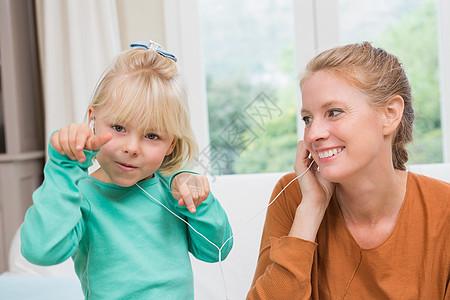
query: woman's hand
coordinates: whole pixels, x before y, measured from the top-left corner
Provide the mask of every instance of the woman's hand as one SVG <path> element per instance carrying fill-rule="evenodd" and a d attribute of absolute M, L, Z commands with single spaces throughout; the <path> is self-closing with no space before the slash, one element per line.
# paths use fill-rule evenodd
<path fill-rule="evenodd" d="M 314 162 L 308 172 L 298 179 L 301 189 L 303 201 L 313 201 L 318 205 L 322 205 L 326 208 L 328 205 L 335 188 L 335 184 L 328 182 L 320 176 L 320 173 L 317 169 L 317 164 Z M 294 169 L 297 176 L 304 172 L 306 170 L 313 160 L 303 141 L 299 141 L 298 145 Z"/>
<path fill-rule="evenodd" d="M 291 230 L 290 235 L 304 239 L 314 241 L 319 227 L 326 209 L 328 207 L 330 200 L 335 188 L 335 184 L 327 181 L 321 177 L 320 173 L 317 169 L 317 164 L 314 162 L 310 169 L 301 177 L 298 180 L 302 194 L 302 200 L 297 209 L 294 221 Z M 297 176 L 304 172 L 313 161 L 307 148 L 304 142 L 300 141 L 298 145 L 294 169 L 297 175 Z"/>
<path fill-rule="evenodd" d="M 69 126 L 61 128 L 61 129 L 53 134 L 50 141 L 55 150 L 64 155 L 65 153 L 71 160 L 77 160 L 83 163 L 86 159 L 83 150 L 84 149 L 92 151 L 98 151 L 105 144 L 111 140 L 112 136 L 110 133 L 103 133 L 96 137 L 88 125 L 83 123 L 84 124 L 70 124 Z"/>
<path fill-rule="evenodd" d="M 196 213 L 196 207 L 200 205 L 208 197 L 210 190 L 208 179 L 204 176 L 199 175 L 187 172 L 183 172 L 176 175 L 172 181 L 171 188 L 172 193 L 174 198 L 178 200 L 178 204 L 181 206 L 187 205 L 186 206 L 191 213 Z"/>

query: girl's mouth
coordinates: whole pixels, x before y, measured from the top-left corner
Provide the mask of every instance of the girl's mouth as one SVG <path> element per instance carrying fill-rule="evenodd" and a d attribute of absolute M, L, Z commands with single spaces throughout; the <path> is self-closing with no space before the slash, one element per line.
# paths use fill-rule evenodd
<path fill-rule="evenodd" d="M 127 170 L 125 171 L 130 171 L 136 169 L 137 167 L 123 163 L 117 162 L 115 163 L 122 169 Z"/>

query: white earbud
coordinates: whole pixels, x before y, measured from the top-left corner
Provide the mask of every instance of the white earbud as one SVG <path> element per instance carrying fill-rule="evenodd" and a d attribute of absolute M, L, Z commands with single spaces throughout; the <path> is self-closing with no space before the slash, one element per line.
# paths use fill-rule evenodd
<path fill-rule="evenodd" d="M 89 124 L 89 126 L 91 129 L 94 134 L 95 132 L 94 126 L 95 122 L 95 119 L 92 119 Z"/>

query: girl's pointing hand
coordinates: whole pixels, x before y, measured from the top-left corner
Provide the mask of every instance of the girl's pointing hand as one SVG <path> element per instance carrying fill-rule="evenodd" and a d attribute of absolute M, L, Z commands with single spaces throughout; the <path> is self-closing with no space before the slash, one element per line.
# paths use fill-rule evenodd
<path fill-rule="evenodd" d="M 86 159 L 83 150 L 98 151 L 105 144 L 111 140 L 112 136 L 110 133 L 103 133 L 98 136 L 95 135 L 88 125 L 83 123 L 84 124 L 71 124 L 61 129 L 53 134 L 50 141 L 55 150 L 64 155 L 65 153 L 71 160 L 77 160 L 83 163 Z"/>

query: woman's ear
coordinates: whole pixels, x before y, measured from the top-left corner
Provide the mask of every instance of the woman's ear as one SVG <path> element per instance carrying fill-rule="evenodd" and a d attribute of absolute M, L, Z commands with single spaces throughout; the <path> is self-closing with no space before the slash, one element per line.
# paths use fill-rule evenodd
<path fill-rule="evenodd" d="M 383 113 L 384 120 L 383 127 L 383 134 L 387 136 L 394 132 L 399 125 L 402 119 L 404 108 L 404 102 L 403 98 L 399 95 L 395 95 L 388 101 L 384 108 Z"/>
<path fill-rule="evenodd" d="M 166 153 L 166 156 L 170 155 L 173 151 L 175 147 L 178 140 L 178 138 L 176 137 L 174 137 L 173 140 Z"/>

